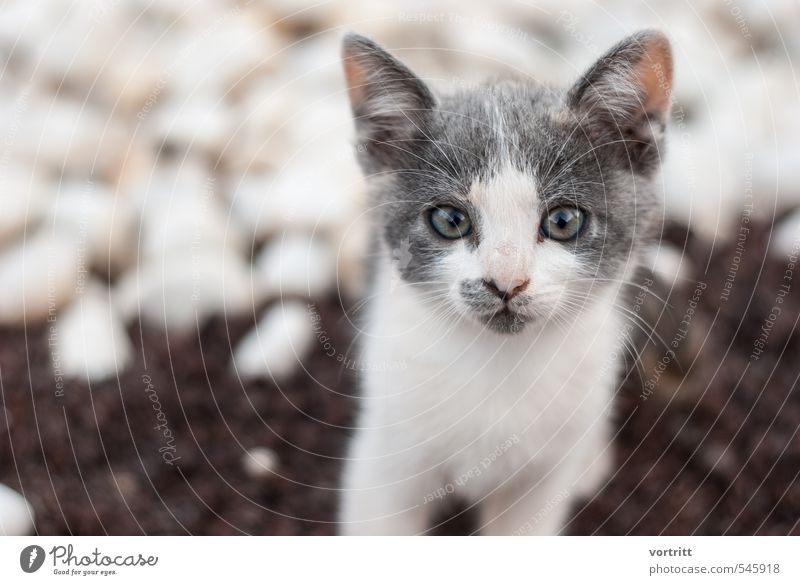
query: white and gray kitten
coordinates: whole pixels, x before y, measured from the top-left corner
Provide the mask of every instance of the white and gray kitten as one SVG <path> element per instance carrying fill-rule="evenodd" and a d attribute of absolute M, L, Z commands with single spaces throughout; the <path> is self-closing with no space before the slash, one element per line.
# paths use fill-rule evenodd
<path fill-rule="evenodd" d="M 478 508 L 481 534 L 557 534 L 564 526 L 572 499 L 593 495 L 610 471 L 610 426 L 625 319 L 620 300 L 658 216 L 659 202 L 654 184 L 658 174 L 669 107 L 672 65 L 669 41 L 659 32 L 643 31 L 616 45 L 567 90 L 544 87 L 528 81 L 502 81 L 438 98 L 420 78 L 371 40 L 352 34 L 344 40 L 344 64 L 357 132 L 361 165 L 367 177 L 376 227 L 372 294 L 362 340 L 363 364 L 402 364 L 393 368 L 364 368 L 359 415 L 344 471 L 340 511 L 342 534 L 421 534 L 427 531 L 440 501 L 457 497 Z"/>

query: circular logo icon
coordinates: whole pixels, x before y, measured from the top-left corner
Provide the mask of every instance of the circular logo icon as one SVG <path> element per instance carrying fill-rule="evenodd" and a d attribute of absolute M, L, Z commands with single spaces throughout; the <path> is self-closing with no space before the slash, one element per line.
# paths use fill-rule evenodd
<path fill-rule="evenodd" d="M 27 573 L 32 573 L 41 568 L 45 560 L 45 551 L 41 546 L 35 545 L 31 545 L 24 548 L 20 554 L 20 565 L 22 570 Z"/>

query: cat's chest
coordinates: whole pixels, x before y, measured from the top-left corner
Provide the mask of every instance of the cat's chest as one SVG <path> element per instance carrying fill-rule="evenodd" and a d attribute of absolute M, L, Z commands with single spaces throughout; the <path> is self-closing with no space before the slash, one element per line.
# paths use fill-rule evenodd
<path fill-rule="evenodd" d="M 617 327 L 608 311 L 587 315 L 580 329 L 570 330 L 547 325 L 520 335 L 501 336 L 456 318 L 449 324 L 436 321 L 413 300 L 395 294 L 392 303 L 377 307 L 364 348 L 366 362 L 398 364 L 394 370 L 374 371 L 366 374 L 366 390 L 386 406 L 387 422 L 393 424 L 407 419 L 439 425 L 439 429 L 486 428 L 498 427 L 500 435 L 534 431 L 549 435 L 585 425 L 585 418 L 606 403 L 616 368 Z"/>
<path fill-rule="evenodd" d="M 406 367 L 404 375 L 396 377 L 396 382 L 409 391 L 408 396 L 418 407 L 428 411 L 445 411 L 451 419 L 478 419 L 484 427 L 498 420 L 504 420 L 509 428 L 520 430 L 537 425 L 553 426 L 547 422 L 578 416 L 584 408 L 594 408 L 597 401 L 592 393 L 598 383 L 603 384 L 616 367 L 611 342 L 602 330 L 593 338 L 571 338 L 543 333 L 536 339 L 510 337 L 499 341 L 494 334 L 472 338 L 455 334 L 425 345 L 411 336 L 395 340 L 390 345 L 402 356 L 401 361 Z"/>

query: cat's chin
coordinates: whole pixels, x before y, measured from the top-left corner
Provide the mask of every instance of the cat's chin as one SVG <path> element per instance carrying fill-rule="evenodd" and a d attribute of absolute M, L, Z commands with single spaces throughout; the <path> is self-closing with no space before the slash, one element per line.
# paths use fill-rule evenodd
<path fill-rule="evenodd" d="M 525 327 L 530 318 L 513 311 L 506 307 L 494 313 L 486 314 L 481 314 L 479 317 L 481 322 L 489 329 L 497 333 L 508 335 L 514 335 L 520 333 Z"/>

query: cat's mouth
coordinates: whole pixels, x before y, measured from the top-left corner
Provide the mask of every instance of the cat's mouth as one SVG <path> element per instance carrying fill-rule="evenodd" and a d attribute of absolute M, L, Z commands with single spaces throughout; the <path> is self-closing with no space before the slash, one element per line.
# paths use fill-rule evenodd
<path fill-rule="evenodd" d="M 480 316 L 482 322 L 495 332 L 506 334 L 515 334 L 521 332 L 530 318 L 511 309 L 508 305 L 504 305 L 501 309 L 491 313 L 482 313 Z"/>

